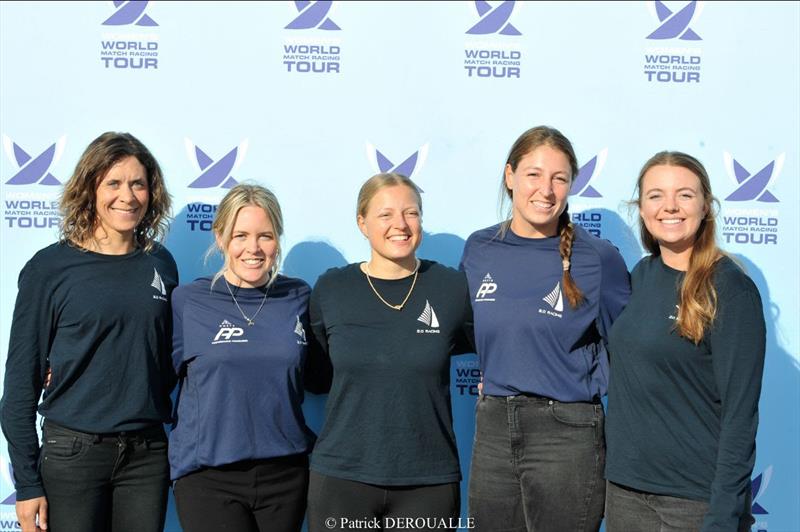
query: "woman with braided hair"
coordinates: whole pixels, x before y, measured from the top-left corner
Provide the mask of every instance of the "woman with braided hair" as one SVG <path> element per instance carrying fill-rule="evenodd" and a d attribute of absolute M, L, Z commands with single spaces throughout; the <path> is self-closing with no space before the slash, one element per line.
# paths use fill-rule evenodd
<path fill-rule="evenodd" d="M 602 519 L 605 491 L 603 472 L 605 455 L 603 407 L 600 400 L 607 390 L 608 360 L 605 344 L 608 330 L 630 294 L 628 271 L 618 251 L 608 242 L 595 237 L 570 222 L 567 203 L 570 187 L 579 167 L 570 141 L 555 128 L 540 126 L 524 132 L 512 146 L 505 166 L 502 187 L 512 206 L 509 220 L 476 232 L 467 241 L 460 266 L 468 276 L 474 314 L 476 346 L 484 383 L 476 408 L 476 427 L 469 486 L 469 511 L 477 530 L 578 531 L 598 530 Z"/>

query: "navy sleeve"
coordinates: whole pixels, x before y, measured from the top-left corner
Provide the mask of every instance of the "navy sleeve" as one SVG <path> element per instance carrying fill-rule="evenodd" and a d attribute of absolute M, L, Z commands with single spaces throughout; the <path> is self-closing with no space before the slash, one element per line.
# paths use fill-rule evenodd
<path fill-rule="evenodd" d="M 311 334 L 307 335 L 307 353 L 304 371 L 304 388 L 310 392 L 316 394 L 324 394 L 329 393 L 332 381 L 333 371 L 331 362 L 327 354 L 327 348 L 322 346 L 327 346 L 327 338 L 323 342 L 318 338 L 325 335 L 324 328 L 324 324 L 322 324 L 317 302 L 315 313 L 318 323 L 317 328 L 315 328 L 309 314 L 308 319 L 311 330 Z M 311 302 L 316 297 L 312 291 Z"/>
<path fill-rule="evenodd" d="M 309 340 L 309 349 L 308 356 L 312 361 L 313 366 L 314 378 L 322 377 L 323 383 L 330 387 L 330 382 L 325 383 L 328 377 L 332 378 L 332 365 L 329 358 L 328 351 L 327 332 L 322 311 L 321 298 L 321 294 L 324 290 L 324 280 L 321 276 L 311 293 L 309 305 L 309 322 L 311 330 L 311 334 Z M 314 390 L 308 390 L 316 393 L 324 393 L 328 391 L 327 389 L 323 392 L 314 392 Z"/>
<path fill-rule="evenodd" d="M 17 500 L 25 500 L 45 496 L 37 466 L 40 452 L 39 441 L 36 429 L 36 412 L 48 364 L 48 356 L 55 326 L 55 315 L 51 295 L 43 277 L 30 261 L 23 269 L 19 276 L 17 297 L 12 321 L 8 354 L 5 370 L 4 392 L 0 412 L 3 432 L 8 443 L 8 451 L 14 473 Z"/>
<path fill-rule="evenodd" d="M 309 317 L 311 330 L 314 337 L 320 347 L 324 352 L 328 352 L 327 338 L 327 334 L 321 307 L 320 294 L 323 289 L 319 280 L 311 294 L 309 306 Z"/>
<path fill-rule="evenodd" d="M 602 274 L 597 324 L 597 328 L 606 346 L 608 342 L 608 333 L 613 323 L 622 311 L 627 303 L 631 293 L 630 278 L 626 265 L 622 257 L 615 247 L 610 244 L 603 254 L 602 261 Z"/>
<path fill-rule="evenodd" d="M 179 379 L 177 370 L 173 370 L 173 366 L 169 364 L 168 359 L 170 357 L 166 357 L 164 369 L 168 374 L 166 381 L 166 394 L 171 394 L 177 384 Z M 174 258 L 167 249 L 162 247 L 162 248 L 167 255 L 170 268 L 175 277 L 175 284 L 170 291 L 169 297 L 170 302 L 179 282 L 179 273 Z M 167 338 L 171 340 L 174 339 L 175 334 L 182 325 L 182 320 L 176 324 L 174 320 L 174 313 L 173 311 L 169 324 L 170 329 Z M 171 343 L 165 353 L 169 353 L 173 351 Z"/>
<path fill-rule="evenodd" d="M 183 373 L 185 360 L 184 349 L 183 313 L 185 301 L 184 293 L 187 287 L 180 287 L 173 290 L 171 296 L 172 318 L 172 362 L 175 373 L 180 377 Z"/>
<path fill-rule="evenodd" d="M 731 296 L 723 299 L 721 293 L 714 327 L 709 336 L 714 376 L 721 403 L 720 431 L 715 474 L 711 487 L 710 505 L 701 530 L 705 532 L 736 530 L 740 517 L 745 510 L 745 501 L 755 460 L 755 441 L 758 422 L 758 407 L 765 354 L 765 325 L 761 300 L 756 287 L 749 281 L 749 290 L 740 287 L 731 290 Z"/>
<path fill-rule="evenodd" d="M 451 350 L 451 354 L 455 355 L 467 353 L 475 353 L 474 324 L 473 314 L 469 289 L 465 275 L 463 275 L 463 287 L 464 299 L 463 312 L 461 320 L 461 327 L 456 337 L 454 346 Z"/>

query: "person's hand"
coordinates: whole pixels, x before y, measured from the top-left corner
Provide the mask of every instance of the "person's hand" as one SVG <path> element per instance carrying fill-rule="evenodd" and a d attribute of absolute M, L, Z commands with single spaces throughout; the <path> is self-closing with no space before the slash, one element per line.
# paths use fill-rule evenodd
<path fill-rule="evenodd" d="M 38 532 L 47 530 L 48 507 L 46 498 L 44 496 L 36 498 L 21 501 L 17 501 L 15 507 L 17 516 L 22 532 Z M 37 516 L 38 518 L 38 527 L 37 524 Z"/>

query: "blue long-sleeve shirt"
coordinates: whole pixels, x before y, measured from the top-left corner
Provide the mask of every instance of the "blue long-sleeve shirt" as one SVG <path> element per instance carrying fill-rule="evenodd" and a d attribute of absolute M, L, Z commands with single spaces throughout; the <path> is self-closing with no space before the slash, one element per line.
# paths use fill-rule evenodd
<path fill-rule="evenodd" d="M 630 293 L 629 276 L 622 257 L 613 245 L 590 234 L 576 225 L 571 258 L 571 275 L 586 299 L 577 309 L 571 308 L 561 286 L 563 271 L 559 249 L 560 237 L 534 239 L 517 236 L 510 228 L 502 235 L 499 224 L 473 233 L 467 241 L 460 265 L 467 275 L 474 314 L 476 347 L 483 376 L 483 394 L 500 396 L 535 394 L 566 402 L 597 400 L 607 392 L 608 358 L 605 345 L 609 328 L 626 303 Z"/>
<path fill-rule="evenodd" d="M 174 327 L 173 344 L 173 363 L 182 380 L 177 403 L 177 418 L 170 436 L 169 455 L 172 479 L 177 479 L 202 467 L 224 465 L 244 460 L 269 458 L 309 452 L 315 437 L 306 425 L 301 408 L 303 397 L 303 373 L 309 340 L 308 313 L 309 286 L 301 280 L 279 275 L 269 289 L 265 300 L 263 288 L 232 288 L 238 304 L 255 323 L 249 327 L 235 304 L 222 277 L 211 287 L 211 279 L 202 278 L 176 289 L 172 297 Z"/>

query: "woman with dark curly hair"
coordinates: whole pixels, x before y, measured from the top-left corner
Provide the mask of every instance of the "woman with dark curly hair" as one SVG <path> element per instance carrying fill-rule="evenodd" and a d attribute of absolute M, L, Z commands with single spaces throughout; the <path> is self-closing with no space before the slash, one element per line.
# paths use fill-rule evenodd
<path fill-rule="evenodd" d="M 171 254 L 156 242 L 164 235 L 171 202 L 158 164 L 147 148 L 131 134 L 107 132 L 95 139 L 83 153 L 61 199 L 62 220 L 60 241 L 37 252 L 21 271 L 12 324 L 0 418 L 7 441 L 17 489 L 16 515 L 24 532 L 53 528 L 58 531 L 158 531 L 163 529 L 169 482 L 166 438 L 162 424 L 170 418 L 170 392 L 176 381 L 170 360 L 171 319 L 169 297 L 177 282 L 177 269 Z M 37 408 L 44 420 L 42 444 L 40 448 L 35 425 Z"/>

